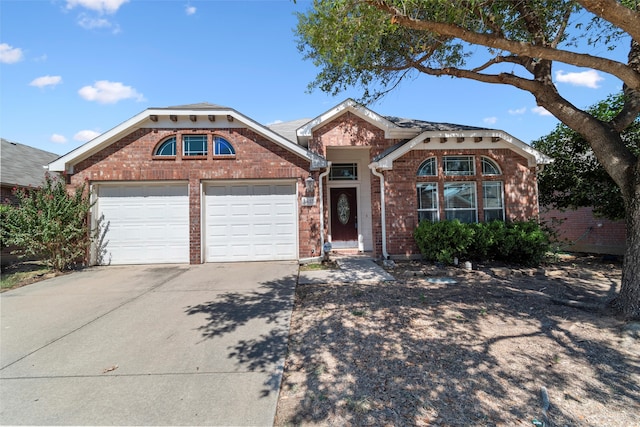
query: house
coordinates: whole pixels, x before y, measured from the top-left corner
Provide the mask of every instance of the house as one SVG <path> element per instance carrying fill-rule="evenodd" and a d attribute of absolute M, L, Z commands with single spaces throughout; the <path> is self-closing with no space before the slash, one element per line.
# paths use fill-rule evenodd
<path fill-rule="evenodd" d="M 536 172 L 551 160 L 518 139 L 499 130 L 382 116 L 350 99 L 313 118 L 265 127 L 232 108 L 210 104 L 198 104 L 148 109 L 49 164 L 50 171 L 66 172 L 71 187 L 89 182 L 96 201 L 92 220 L 104 226 L 103 263 L 189 263 L 273 260 L 303 260 L 321 257 L 325 243 L 330 242 L 333 248 L 363 251 L 377 257 L 411 257 L 419 254 L 412 235 L 419 221 L 458 218 L 463 221 L 524 220 L 538 215 Z"/>
<path fill-rule="evenodd" d="M 46 171 L 46 166 L 51 162 L 59 157 L 59 155 L 22 144 L 9 141 L 4 139 L 0 139 L 0 186 L 2 203 L 10 202 L 11 203 L 15 202 L 13 191 L 16 188 L 22 188 L 37 187 L 43 184 Z"/>

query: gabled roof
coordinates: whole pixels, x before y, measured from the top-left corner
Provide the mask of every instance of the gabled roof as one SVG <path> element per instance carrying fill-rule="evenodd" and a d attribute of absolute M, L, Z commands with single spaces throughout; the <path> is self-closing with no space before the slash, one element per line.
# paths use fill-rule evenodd
<path fill-rule="evenodd" d="M 474 130 L 453 130 L 449 131 L 437 130 L 428 130 L 407 141 L 403 141 L 391 147 L 373 159 L 372 167 L 390 171 L 393 167 L 393 161 L 420 145 L 429 144 L 436 145 L 437 149 L 450 148 L 453 143 L 456 148 L 477 149 L 509 149 L 516 152 L 526 158 L 530 167 L 552 163 L 553 159 L 538 151 L 524 142 L 501 130 L 496 130 L 477 128 Z"/>
<path fill-rule="evenodd" d="M 149 108 L 54 161 L 49 164 L 49 170 L 73 172 L 74 165 L 109 146 L 125 136 L 138 129 L 145 128 L 168 128 L 211 129 L 212 127 L 239 128 L 247 127 L 293 153 L 309 161 L 313 170 L 324 166 L 327 162 L 323 157 L 304 148 L 231 108 L 207 103 L 199 103 L 163 108 Z"/>
<path fill-rule="evenodd" d="M 31 186 L 39 186 L 43 184 L 46 170 L 45 166 L 59 157 L 59 155 L 22 144 L 1 139 L 0 174 L 1 185 L 20 186 L 26 187 Z"/>
<path fill-rule="evenodd" d="M 266 125 L 268 128 L 281 135 L 289 140 L 293 142 L 297 142 L 297 137 L 296 133 L 297 129 L 303 126 L 308 123 L 312 119 L 306 118 L 283 122 L 274 123 Z"/>
<path fill-rule="evenodd" d="M 466 125 L 432 122 L 421 120 L 401 118 L 393 116 L 382 116 L 351 99 L 348 99 L 298 128 L 296 132 L 298 141 L 302 145 L 307 146 L 314 130 L 330 122 L 345 113 L 350 112 L 374 125 L 385 132 L 385 138 L 401 140 L 396 144 L 374 158 L 371 166 L 387 170 L 392 169 L 394 160 L 421 144 L 428 142 L 433 138 L 442 141 L 449 138 L 455 139 L 456 148 L 488 149 L 501 148 L 511 149 L 526 158 L 530 167 L 540 164 L 552 163 L 552 159 L 522 141 L 503 131 Z M 446 146 L 438 144 L 440 150 Z"/>

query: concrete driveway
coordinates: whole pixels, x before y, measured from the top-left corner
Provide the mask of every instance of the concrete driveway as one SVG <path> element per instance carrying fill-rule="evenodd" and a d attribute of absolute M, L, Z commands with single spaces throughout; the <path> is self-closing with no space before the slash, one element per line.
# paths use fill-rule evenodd
<path fill-rule="evenodd" d="M 272 425 L 286 352 L 288 331 L 298 268 L 295 262 L 208 264 L 192 266 L 157 265 L 96 267 L 0 294 L 0 424 L 56 425 Z"/>

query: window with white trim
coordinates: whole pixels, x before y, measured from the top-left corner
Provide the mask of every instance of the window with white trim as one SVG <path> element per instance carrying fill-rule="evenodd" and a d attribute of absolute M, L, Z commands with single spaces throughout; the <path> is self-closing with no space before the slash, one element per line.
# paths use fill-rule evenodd
<path fill-rule="evenodd" d="M 475 175 L 475 165 L 474 156 L 445 156 L 443 159 L 444 176 L 471 176 Z"/>
<path fill-rule="evenodd" d="M 160 144 L 157 148 L 154 154 L 156 156 L 176 156 L 176 137 L 172 136 Z"/>
<path fill-rule="evenodd" d="M 488 158 L 483 156 L 481 160 L 482 168 L 482 175 L 485 176 L 490 176 L 501 175 L 501 172 L 499 166 L 492 160 Z"/>
<path fill-rule="evenodd" d="M 206 156 L 208 152 L 207 147 L 207 135 L 183 135 L 183 156 Z"/>
<path fill-rule="evenodd" d="M 443 187 L 444 191 L 444 203 L 445 219 L 450 220 L 457 219 L 464 223 L 472 223 L 477 222 L 477 207 L 476 186 L 476 182 L 446 182 Z"/>
<path fill-rule="evenodd" d="M 229 155 L 235 155 L 235 150 L 229 141 L 219 136 L 214 136 L 214 155 L 218 156 Z"/>
<path fill-rule="evenodd" d="M 358 176 L 357 163 L 337 163 L 332 165 L 330 169 L 329 180 L 357 180 Z"/>
<path fill-rule="evenodd" d="M 504 221 L 503 185 L 502 181 L 485 181 L 482 183 L 483 193 L 483 199 L 484 221 L 489 222 L 495 220 L 499 220 Z"/>
<path fill-rule="evenodd" d="M 438 197 L 438 188 L 437 183 L 419 183 L 417 189 L 418 201 L 418 220 L 421 221 L 426 220 L 431 222 L 435 222 L 439 220 Z"/>
<path fill-rule="evenodd" d="M 438 173 L 437 168 L 437 159 L 434 157 L 432 157 L 427 159 L 420 165 L 418 169 L 417 176 L 437 176 Z"/>

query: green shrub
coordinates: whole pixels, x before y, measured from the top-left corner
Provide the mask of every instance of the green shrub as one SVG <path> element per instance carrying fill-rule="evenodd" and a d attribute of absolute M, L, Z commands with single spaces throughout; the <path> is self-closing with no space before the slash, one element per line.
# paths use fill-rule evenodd
<path fill-rule="evenodd" d="M 458 220 L 444 221 L 434 223 L 427 221 L 421 222 L 414 232 L 414 237 L 421 252 L 425 259 L 445 263 L 453 263 L 454 257 L 460 258 L 467 253 L 469 247 L 473 241 L 473 230 L 465 224 L 463 224 Z"/>
<path fill-rule="evenodd" d="M 59 271 L 71 268 L 76 263 L 84 258 L 91 241 L 87 217 L 91 204 L 89 197 L 84 191 L 84 185 L 72 195 L 67 193 L 65 184 L 62 180 L 53 178 L 47 174 L 44 186 L 31 189 L 17 189 L 14 193 L 18 201 L 18 205 L 6 211 L 6 218 L 3 218 L 3 243 L 18 246 L 16 253 L 20 256 L 38 256 L 52 268 Z"/>
<path fill-rule="evenodd" d="M 449 263 L 453 262 L 454 257 L 461 259 L 472 259 L 478 261 L 501 260 L 506 262 L 529 265 L 536 265 L 542 262 L 550 248 L 550 241 L 549 234 L 534 220 L 509 223 L 494 221 L 487 223 L 462 224 L 457 220 L 432 223 L 427 221 L 421 222 L 414 232 L 414 238 L 424 258 L 428 260 Z"/>

